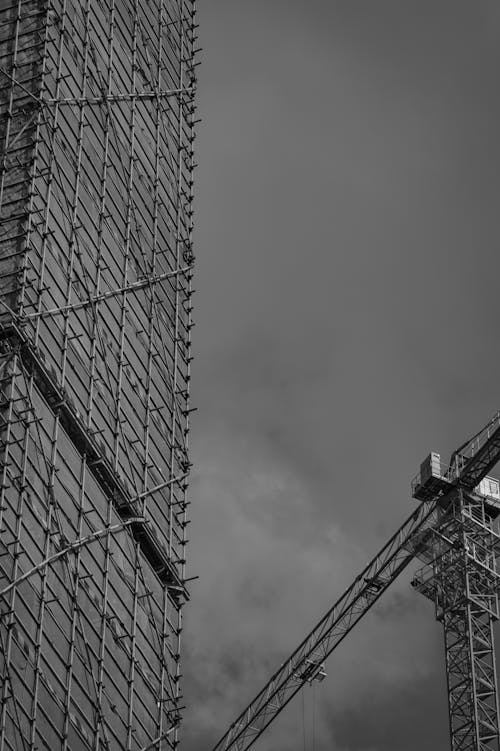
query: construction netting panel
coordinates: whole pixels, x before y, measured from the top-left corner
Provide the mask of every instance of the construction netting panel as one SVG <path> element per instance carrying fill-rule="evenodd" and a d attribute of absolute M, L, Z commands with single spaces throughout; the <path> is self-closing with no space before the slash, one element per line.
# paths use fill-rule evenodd
<path fill-rule="evenodd" d="M 11 0 L 0 5 L 0 377 L 1 482 L 0 487 L 1 661 L 3 681 L 0 751 L 28 743 L 52 749 L 143 748 L 165 749 L 176 744 L 179 700 L 181 610 L 184 599 L 188 450 L 191 321 L 193 140 L 195 69 L 194 3 L 190 0 Z"/>
<path fill-rule="evenodd" d="M 29 221 L 29 203 L 36 131 L 39 112 L 39 95 L 44 37 L 44 15 L 41 9 L 41 3 L 34 0 L 22 3 L 22 13 L 17 2 L 0 2 L 0 70 L 4 71 L 0 78 L 0 323 L 10 323 L 11 311 L 17 307 L 19 301 L 18 294 L 22 282 L 26 248 L 26 234 Z"/>
<path fill-rule="evenodd" d="M 179 612 L 176 604 L 142 555 L 141 550 L 98 483 L 88 462 L 77 450 L 37 388 L 34 377 L 27 372 L 19 356 L 13 355 L 0 359 L 2 412 L 7 451 L 4 461 L 3 486 L 7 488 L 1 509 L 0 588 L 12 587 L 0 604 L 0 659 L 8 700 L 4 701 L 4 720 L 0 725 L 0 748 L 20 748 L 33 737 L 39 748 L 58 749 L 72 736 L 67 748 L 96 748 L 96 737 L 103 748 L 141 748 L 170 729 L 178 700 L 179 642 Z M 160 747 L 167 748 L 167 736 Z"/>

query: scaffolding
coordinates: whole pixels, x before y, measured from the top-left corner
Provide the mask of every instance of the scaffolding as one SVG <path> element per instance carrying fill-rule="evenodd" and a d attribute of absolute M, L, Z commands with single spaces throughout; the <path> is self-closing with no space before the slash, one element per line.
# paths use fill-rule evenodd
<path fill-rule="evenodd" d="M 193 0 L 9 0 L 0 6 L 0 749 L 160 751 L 177 747 L 182 706 L 180 655 L 183 605 L 187 599 L 185 563 L 189 461 L 188 447 L 192 315 L 192 205 L 196 72 L 196 27 Z"/>

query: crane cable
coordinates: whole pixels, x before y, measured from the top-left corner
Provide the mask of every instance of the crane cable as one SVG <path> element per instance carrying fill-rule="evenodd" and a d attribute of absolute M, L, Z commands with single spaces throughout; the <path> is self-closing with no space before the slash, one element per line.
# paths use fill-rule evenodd
<path fill-rule="evenodd" d="M 316 685 L 313 681 L 313 700 L 312 705 L 313 703 L 312 710 L 312 751 L 315 751 L 315 735 L 316 713 Z"/>
<path fill-rule="evenodd" d="M 303 741 L 303 751 L 306 751 L 306 737 L 305 716 L 305 695 L 304 697 L 305 692 L 303 691 L 301 692 L 302 698 L 302 719 Z"/>
<path fill-rule="evenodd" d="M 311 751 L 315 751 L 316 721 L 316 685 L 314 681 L 312 683 L 312 710 L 311 714 L 312 716 L 311 739 Z M 303 751 L 307 751 L 306 735 L 306 719 L 305 696 L 305 691 L 301 691 L 302 707 L 302 729 Z"/>

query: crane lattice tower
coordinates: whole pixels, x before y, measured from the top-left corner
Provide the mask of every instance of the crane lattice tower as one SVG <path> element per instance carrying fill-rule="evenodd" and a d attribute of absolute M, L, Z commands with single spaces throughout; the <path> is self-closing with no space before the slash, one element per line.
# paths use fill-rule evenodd
<path fill-rule="evenodd" d="M 499 574 L 497 560 L 500 555 L 500 534 L 495 520 L 499 513 L 499 482 L 486 476 L 474 490 L 464 486 L 453 487 L 451 480 L 460 473 L 457 466 L 442 471 L 439 455 L 431 454 L 423 465 L 414 487 L 414 497 L 425 502 L 439 492 L 440 497 L 437 526 L 415 538 L 416 554 L 425 564 L 412 581 L 414 587 L 434 603 L 437 620 L 443 624 L 451 746 L 452 751 L 500 751 L 498 692 L 495 659 L 493 623 L 499 618 L 498 601 Z M 460 463 L 460 454 L 455 454 L 455 464 Z"/>

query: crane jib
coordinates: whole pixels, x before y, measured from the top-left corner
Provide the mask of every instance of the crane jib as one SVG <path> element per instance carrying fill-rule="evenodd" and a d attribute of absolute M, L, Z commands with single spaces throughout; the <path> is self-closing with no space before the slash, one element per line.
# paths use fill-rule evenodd
<path fill-rule="evenodd" d="M 343 640 L 386 590 L 413 559 L 422 543 L 424 530 L 436 528 L 443 513 L 435 501 L 421 503 L 418 507 L 356 578 L 352 584 L 284 663 L 278 669 L 263 688 L 234 722 L 214 747 L 212 751 L 246 751 L 308 681 L 311 671 L 309 665 L 314 662 L 320 675 L 322 663 Z"/>
<path fill-rule="evenodd" d="M 467 460 L 459 477 L 459 481 L 461 485 L 470 489 L 476 487 L 479 483 L 491 470 L 500 459 L 500 425 L 492 434 L 481 448 L 471 457 Z"/>

